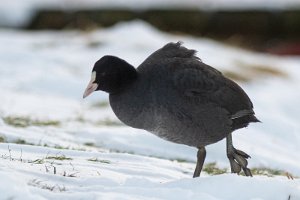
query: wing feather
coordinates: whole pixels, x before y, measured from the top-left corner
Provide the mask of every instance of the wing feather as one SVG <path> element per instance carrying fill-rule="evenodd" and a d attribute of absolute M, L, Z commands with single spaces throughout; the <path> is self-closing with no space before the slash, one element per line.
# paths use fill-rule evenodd
<path fill-rule="evenodd" d="M 254 114 L 253 109 L 253 105 L 250 99 L 241 87 L 234 82 L 227 78 L 222 75 L 222 73 L 211 67 L 197 60 L 189 60 L 181 59 L 181 65 L 185 62 L 184 67 L 177 67 L 174 73 L 174 77 L 173 81 L 175 88 L 181 92 L 181 94 L 187 97 L 187 101 L 191 101 L 195 102 L 195 98 L 200 104 L 209 104 L 213 103 L 216 106 L 227 110 L 230 114 L 232 119 Z"/>

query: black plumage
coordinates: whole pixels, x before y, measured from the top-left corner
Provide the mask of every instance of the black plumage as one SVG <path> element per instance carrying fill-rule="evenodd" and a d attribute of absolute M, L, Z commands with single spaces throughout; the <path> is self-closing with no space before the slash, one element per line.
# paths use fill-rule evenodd
<path fill-rule="evenodd" d="M 205 146 L 216 142 L 226 137 L 227 139 L 227 155 L 230 161 L 232 172 L 238 173 L 243 169 L 246 175 L 251 176 L 251 172 L 247 167 L 247 154 L 234 148 L 232 144 L 231 134 L 234 130 L 245 127 L 251 122 L 258 122 L 259 120 L 255 117 L 253 109 L 253 104 L 243 89 L 234 82 L 224 76 L 217 70 L 205 64 L 195 55 L 197 51 L 187 49 L 179 43 L 169 43 L 152 54 L 136 69 L 125 61 L 119 58 L 112 56 L 105 56 L 95 63 L 93 71 L 95 75 L 95 80 L 91 81 L 86 91 L 84 96 L 86 96 L 95 90 L 102 90 L 109 93 L 110 104 L 117 117 L 123 122 L 129 126 L 149 131 L 158 136 L 170 141 L 199 148 L 197 166 L 193 177 L 199 176 L 206 155 Z"/>

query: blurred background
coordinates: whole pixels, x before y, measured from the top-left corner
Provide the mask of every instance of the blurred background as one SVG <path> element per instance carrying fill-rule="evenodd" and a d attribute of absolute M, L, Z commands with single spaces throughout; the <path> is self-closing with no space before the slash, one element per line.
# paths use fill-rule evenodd
<path fill-rule="evenodd" d="M 138 19 L 150 24 L 160 30 L 180 34 L 187 34 L 195 36 L 208 37 L 253 50 L 283 55 L 299 55 L 300 15 L 299 8 L 300 2 L 296 0 L 278 0 L 254 1 L 246 0 L 241 2 L 236 0 L 188 0 L 183 2 L 178 0 L 152 1 L 145 0 L 141 1 L 131 0 L 127 1 L 117 0 L 113 2 L 106 0 L 99 1 L 93 0 L 72 0 L 54 1 L 46 0 L 42 2 L 35 0 L 17 1 L 1 0 L 0 26 L 2 27 L 22 29 L 27 30 L 81 30 L 86 31 L 101 28 L 109 27 L 120 22 L 129 21 Z"/>
<path fill-rule="evenodd" d="M 256 115 L 263 123 L 250 125 L 247 129 L 237 131 L 234 138 L 238 147 L 251 155 L 250 167 L 268 167 L 290 172 L 300 176 L 299 152 L 300 148 L 300 0 L 184 0 L 130 0 L 126 1 L 118 0 L 22 0 L 1 0 L 0 19 L 0 142 L 67 148 L 94 149 L 109 152 L 129 152 L 142 155 L 195 162 L 196 149 L 163 141 L 148 133 L 127 128 L 115 117 L 109 106 L 107 94 L 97 92 L 83 102 L 82 94 L 89 80 L 93 64 L 101 57 L 108 54 L 123 58 L 136 67 L 154 51 L 169 42 L 182 41 L 186 47 L 197 50 L 197 55 L 206 63 L 220 70 L 226 76 L 238 82 L 249 95 L 254 104 Z M 208 150 L 208 162 L 217 162 L 221 166 L 229 167 L 225 152 L 225 143 L 223 141 L 215 145 L 211 145 Z M 192 167 L 188 173 L 192 174 Z"/>

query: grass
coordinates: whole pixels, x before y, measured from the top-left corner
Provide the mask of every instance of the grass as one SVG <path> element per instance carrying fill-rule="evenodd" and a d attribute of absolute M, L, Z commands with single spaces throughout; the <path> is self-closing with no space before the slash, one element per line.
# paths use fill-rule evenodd
<path fill-rule="evenodd" d="M 111 161 L 109 160 L 104 160 L 96 158 L 91 158 L 87 160 L 93 162 L 98 162 L 107 164 L 111 164 Z"/>
<path fill-rule="evenodd" d="M 287 176 L 288 179 L 298 178 L 294 176 L 286 171 L 277 169 L 273 169 L 265 167 L 260 167 L 258 168 L 251 168 L 252 175 L 259 175 L 271 177 L 278 176 Z M 227 168 L 219 168 L 215 162 L 214 162 L 204 165 L 203 170 L 203 171 L 210 175 L 214 175 L 223 174 L 228 172 Z M 240 175 L 245 175 L 243 171 L 241 171 Z"/>
<path fill-rule="evenodd" d="M 56 155 L 54 156 L 47 156 L 45 159 L 60 160 L 60 161 L 65 160 L 72 160 L 72 158 L 68 157 L 67 157 L 64 155 Z"/>
<path fill-rule="evenodd" d="M 211 162 L 213 163 L 209 163 L 205 165 L 204 164 L 203 171 L 210 175 L 214 175 L 223 174 L 227 172 L 227 169 L 225 168 L 219 168 L 216 163 L 217 162 Z"/>
<path fill-rule="evenodd" d="M 93 147 L 97 146 L 94 144 L 96 143 L 91 142 L 87 142 L 83 144 L 86 146 Z"/>
<path fill-rule="evenodd" d="M 253 77 L 250 77 L 244 74 L 235 72 L 233 71 L 226 71 L 228 70 L 222 72 L 224 76 L 229 78 L 235 81 L 240 82 L 249 82 L 251 81 Z"/>
<path fill-rule="evenodd" d="M 269 66 L 259 65 L 252 65 L 252 70 L 256 72 L 257 74 L 266 75 L 278 77 L 287 78 L 288 76 L 288 74 L 278 69 L 273 68 Z"/>
<path fill-rule="evenodd" d="M 56 144 L 53 148 L 61 150 L 69 150 L 70 148 L 66 146 L 57 145 Z M 47 144 L 47 146 L 48 146 L 48 145 Z"/>
<path fill-rule="evenodd" d="M 28 163 L 37 164 L 43 164 L 48 162 L 44 160 L 46 159 L 49 160 L 61 160 L 59 161 L 66 160 L 74 160 L 71 158 L 67 157 L 64 155 L 57 155 L 55 156 L 46 156 L 45 158 L 33 160 L 34 161 L 28 161 Z"/>
<path fill-rule="evenodd" d="M 0 143 L 5 143 L 6 141 L 4 137 L 2 136 L 0 136 Z"/>
<path fill-rule="evenodd" d="M 102 41 L 89 41 L 87 44 L 88 47 L 91 48 L 98 48 L 100 46 L 104 45 L 104 42 Z"/>
<path fill-rule="evenodd" d="M 112 153 L 121 153 L 135 155 L 137 154 L 133 151 L 129 151 L 114 149 L 109 149 L 109 152 Z M 152 156 L 148 156 L 151 157 L 159 158 L 161 157 Z"/>
<path fill-rule="evenodd" d="M 50 185 L 46 183 L 44 183 L 44 181 L 39 180 L 35 179 L 28 181 L 28 185 L 35 187 L 39 187 L 38 188 L 47 190 L 51 191 L 55 191 L 62 192 L 66 191 L 66 190 L 65 186 L 60 186 L 56 184 L 57 185 Z"/>
<path fill-rule="evenodd" d="M 60 124 L 60 122 L 55 120 L 34 120 L 29 117 L 19 117 L 7 116 L 9 117 L 4 117 L 3 120 L 5 123 L 11 126 L 25 128 L 23 127 L 34 126 L 59 126 Z"/>
<path fill-rule="evenodd" d="M 44 164 L 45 162 L 45 160 L 43 159 L 38 159 L 31 161 L 28 163 L 37 164 Z"/>
<path fill-rule="evenodd" d="M 75 120 L 75 121 L 83 123 L 90 123 L 97 126 L 124 126 L 124 124 L 123 123 L 119 121 L 115 121 L 108 118 L 107 118 L 94 122 L 86 119 L 82 116 L 78 116 Z"/>
<path fill-rule="evenodd" d="M 286 171 L 277 169 L 273 169 L 264 167 L 259 167 L 261 168 L 251 168 L 251 171 L 253 175 L 262 175 L 270 177 L 279 176 L 287 176 L 289 179 L 290 177 L 294 178 L 298 178 L 294 176 Z"/>
<path fill-rule="evenodd" d="M 27 141 L 23 139 L 19 139 L 21 138 L 12 141 L 8 141 L 3 137 L 0 136 L 0 143 L 5 143 L 10 142 L 8 143 L 22 144 L 31 145 L 35 145 L 35 144 L 27 142 Z M 37 144 L 36 146 L 38 146 Z"/>
<path fill-rule="evenodd" d="M 172 161 L 175 161 L 179 163 L 188 163 L 189 161 L 185 159 L 177 158 L 173 159 L 169 159 Z"/>
<path fill-rule="evenodd" d="M 282 170 L 272 169 L 264 167 L 260 167 L 262 168 L 252 168 L 251 170 L 253 174 L 258 175 L 274 176 L 284 175 L 286 173 Z"/>
<path fill-rule="evenodd" d="M 71 150 L 82 151 L 86 151 L 86 149 L 84 147 L 80 148 L 81 147 L 76 148 L 76 147 L 65 146 L 57 145 L 53 146 L 53 147 L 46 144 L 42 145 L 45 147 L 50 147 L 61 150 Z"/>
<path fill-rule="evenodd" d="M 237 60 L 236 62 L 235 60 L 235 65 L 239 67 L 239 70 L 236 72 L 229 70 L 231 71 L 226 70 L 222 72 L 225 76 L 236 81 L 241 82 L 249 82 L 255 80 L 259 78 L 272 77 L 283 78 L 287 78 L 289 77 L 287 73 L 277 68 L 264 64 L 251 64 L 243 62 L 239 60 Z"/>
<path fill-rule="evenodd" d="M 22 139 L 18 139 L 14 141 L 11 143 L 20 144 L 33 145 L 35 144 L 31 143 L 30 143 Z"/>
<path fill-rule="evenodd" d="M 109 126 L 124 126 L 124 124 L 119 121 L 114 121 L 107 118 L 107 119 L 102 120 L 97 122 L 96 125 Z"/>
<path fill-rule="evenodd" d="M 101 101 L 99 102 L 98 102 L 91 104 L 91 107 L 101 108 L 108 107 L 109 106 L 109 102 L 107 101 Z"/>

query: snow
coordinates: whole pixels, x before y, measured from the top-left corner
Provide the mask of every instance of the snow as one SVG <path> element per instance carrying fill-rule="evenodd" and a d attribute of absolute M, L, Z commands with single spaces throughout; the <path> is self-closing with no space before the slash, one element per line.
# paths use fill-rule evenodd
<path fill-rule="evenodd" d="M 45 159 L 46 156 L 62 154 L 60 150 L 42 147 L 9 144 L 13 156 L 19 159 L 10 161 L 9 158 L 1 160 L 1 181 L 9 184 L 1 184 L 0 191 L 2 195 L 2 199 L 7 199 L 11 198 L 18 199 L 171 199 L 205 199 L 209 200 L 222 199 L 226 200 L 237 199 L 289 199 L 300 199 L 299 180 L 289 180 L 284 177 L 271 178 L 260 176 L 250 178 L 227 174 L 215 176 L 206 176 L 196 179 L 189 178 L 192 165 L 185 166 L 175 162 L 159 159 L 127 154 L 94 152 L 82 152 L 65 150 L 64 155 L 74 160 L 61 162 L 55 161 L 44 164 L 31 164 L 36 159 Z M 86 161 L 93 157 L 109 160 L 109 164 L 106 163 Z M 0 150 L 1 154 L 7 152 L 7 145 L 0 144 Z M 23 149 L 22 162 L 20 159 L 20 149 Z M 183 168 L 189 172 L 188 174 L 184 174 Z M 52 173 L 56 167 L 56 174 Z M 10 166 L 6 169 L 2 166 Z M 23 177 L 19 179 L 15 177 Z"/>
<path fill-rule="evenodd" d="M 300 173 L 299 153 L 300 149 L 300 133 L 299 114 L 300 84 L 299 57 L 281 57 L 251 52 L 228 46 L 211 40 L 181 35 L 166 34 L 141 21 L 135 21 L 128 23 L 120 23 L 113 27 L 89 32 L 70 31 L 58 32 L 43 31 L 39 32 L 17 31 L 4 29 L 0 30 L 0 141 L 5 140 L 0 145 L 0 199 L 152 199 L 205 199 L 209 200 L 222 199 L 260 199 L 275 200 L 288 199 L 295 200 L 300 199 L 300 178 L 292 180 L 284 176 L 269 177 L 256 175 L 251 178 L 228 173 L 220 175 L 211 175 L 204 172 L 200 178 L 192 179 L 197 149 L 165 141 L 145 131 L 123 126 L 105 103 L 109 96 L 99 91 L 83 101 L 82 94 L 89 80 L 92 66 L 95 61 L 105 54 L 116 55 L 137 66 L 151 53 L 170 41 L 183 41 L 185 46 L 196 49 L 200 58 L 206 63 L 224 71 L 231 71 L 247 75 L 249 69 L 239 65 L 267 66 L 285 73 L 285 76 L 272 76 L 267 74 L 256 76 L 248 83 L 240 83 L 252 99 L 258 118 L 264 123 L 252 124 L 247 128 L 235 132 L 233 138 L 235 146 L 251 155 L 249 167 L 263 167 L 282 170 L 299 177 Z M 216 162 L 218 166 L 229 169 L 229 163 L 226 156 L 225 141 L 208 146 L 206 163 Z M 10 125 L 4 120 L 9 117 L 20 117 L 43 121 L 57 120 L 59 125 L 18 127 Z M 105 102 L 102 106 L 95 106 L 100 102 Z"/>
<path fill-rule="evenodd" d="M 136 0 L 113 0 L 115 1 L 107 0 L 100 0 L 102 1 L 94 0 L 42 0 L 44 1 L 36 0 L 1 0 L 0 15 L 0 26 L 18 27 L 26 25 L 34 15 L 38 9 L 44 9 L 73 10 L 83 9 L 108 8 L 112 9 L 119 8 L 135 10 L 160 9 L 162 8 L 169 9 L 183 8 L 188 9 L 196 9 L 208 11 L 209 10 L 225 10 L 230 9 L 243 10 L 247 9 L 272 10 L 276 10 L 293 9 L 300 6 L 300 2 L 297 0 L 267 0 L 263 1 L 257 0 L 242 0 L 244 1 L 236 0 L 187 0 L 183 1 L 179 0 L 142 0 L 144 1 Z"/>

